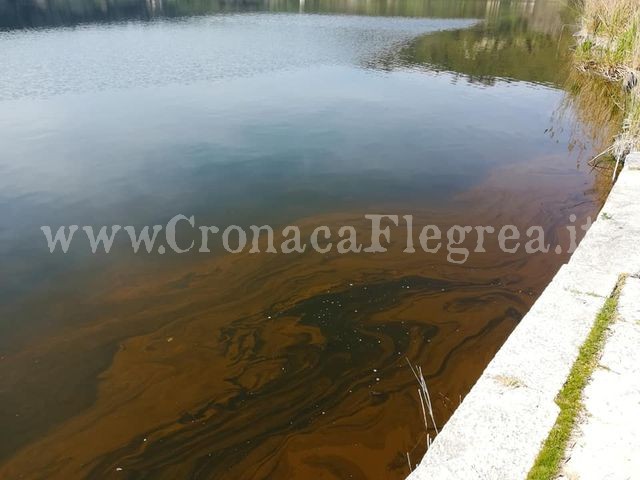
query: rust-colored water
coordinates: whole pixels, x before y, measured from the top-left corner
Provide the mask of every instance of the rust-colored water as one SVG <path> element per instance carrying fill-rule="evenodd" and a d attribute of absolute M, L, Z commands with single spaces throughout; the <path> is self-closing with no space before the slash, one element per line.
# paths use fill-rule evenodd
<path fill-rule="evenodd" d="M 385 254 L 232 254 L 132 255 L 118 242 L 111 255 L 48 254 L 39 225 L 159 224 L 177 214 L 195 215 L 200 224 L 296 224 L 307 233 L 317 226 L 354 225 L 363 241 L 369 236 L 368 212 L 414 216 L 415 239 L 422 225 L 490 225 L 543 226 L 551 243 L 567 245 L 569 216 L 575 213 L 577 226 L 598 212 L 609 185 L 583 163 L 600 146 L 584 133 L 562 91 L 561 29 L 567 10 L 557 2 L 459 2 L 410 3 L 389 13 L 381 1 L 370 11 L 326 1 L 312 3 L 311 10 L 374 16 L 224 15 L 188 20 L 0 33 L 0 56 L 14 68 L 0 84 L 0 141 L 4 152 L 0 168 L 0 479 L 205 478 L 240 479 L 402 479 L 426 451 L 426 435 L 417 386 L 406 360 L 422 367 L 432 397 L 436 422 L 442 426 L 569 254 L 500 253 L 495 242 L 460 266 L 447 261 L 446 252 L 405 254 L 405 228 L 392 228 L 392 244 Z M 385 18 L 385 13 L 433 17 L 437 20 Z"/>
<path fill-rule="evenodd" d="M 473 256 L 463 267 L 448 263 L 443 254 L 402 254 L 406 239 L 402 228 L 393 230 L 394 244 L 386 254 L 227 255 L 184 266 L 157 267 L 148 273 L 136 266 L 113 265 L 93 278 L 83 279 L 80 292 L 52 299 L 42 296 L 31 299 L 33 315 L 46 315 L 57 325 L 71 324 L 29 344 L 0 362 L 4 388 L 11 387 L 9 410 L 18 412 L 15 419 L 4 418 L 4 428 L 13 434 L 36 432 L 0 468 L 3 478 L 186 478 L 402 478 L 407 472 L 406 451 L 417 461 L 425 451 L 426 439 L 415 382 L 405 359 L 422 366 L 432 396 L 436 421 L 442 426 L 567 255 L 506 255 L 493 250 Z M 542 224 L 566 241 L 565 218 L 569 211 L 583 218 L 594 213 L 599 204 L 597 192 L 578 175 L 562 175 L 551 167 L 547 172 L 534 168 L 499 171 L 482 185 L 454 199 L 448 211 L 413 211 L 417 228 L 428 223 L 493 225 L 505 222 L 521 226 Z M 302 219 L 297 224 L 303 227 L 353 225 L 365 235 L 369 227 L 358 214 L 339 213 Z M 564 188 L 583 192 L 568 200 Z"/>

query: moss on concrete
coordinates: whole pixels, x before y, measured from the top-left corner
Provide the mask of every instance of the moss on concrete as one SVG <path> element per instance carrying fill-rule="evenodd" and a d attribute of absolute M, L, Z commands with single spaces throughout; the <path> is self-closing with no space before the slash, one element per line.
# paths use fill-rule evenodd
<path fill-rule="evenodd" d="M 560 408 L 560 412 L 552 429 L 528 475 L 527 480 L 552 480 L 558 475 L 560 464 L 565 454 L 568 442 L 579 415 L 583 410 L 582 393 L 598 363 L 606 337 L 606 331 L 616 315 L 619 293 L 624 281 L 622 276 L 613 294 L 607 300 L 599 313 L 591 330 L 579 353 L 566 382 L 556 398 L 556 402 Z"/>

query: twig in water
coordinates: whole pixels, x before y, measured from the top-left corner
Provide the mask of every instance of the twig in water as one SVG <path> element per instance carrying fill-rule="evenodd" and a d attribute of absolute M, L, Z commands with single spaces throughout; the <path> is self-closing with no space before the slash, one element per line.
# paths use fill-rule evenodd
<path fill-rule="evenodd" d="M 424 422 L 425 426 L 425 430 L 428 431 L 428 424 L 426 414 L 425 407 L 422 395 L 421 394 L 420 388 L 418 388 L 418 392 L 421 404 Z"/>
<path fill-rule="evenodd" d="M 427 386 L 421 369 L 418 365 L 417 369 L 412 366 L 408 358 L 406 358 L 407 362 L 409 365 L 413 374 L 418 382 L 419 386 L 418 392 L 420 397 L 422 406 L 426 405 L 428 411 L 436 432 L 437 435 L 439 432 L 435 420 L 431 401 Z M 428 430 L 426 418 L 426 414 L 425 413 L 425 425 Z"/>
<path fill-rule="evenodd" d="M 594 167 L 597 166 L 597 163 L 594 163 L 596 159 L 608 153 L 613 150 L 614 146 L 615 145 L 612 145 L 606 149 L 602 152 L 597 155 L 588 162 L 589 165 Z"/>
<path fill-rule="evenodd" d="M 616 163 L 613 172 L 612 179 L 612 183 L 615 181 L 616 175 L 618 168 L 620 160 L 620 157 L 617 157 L 616 159 Z"/>

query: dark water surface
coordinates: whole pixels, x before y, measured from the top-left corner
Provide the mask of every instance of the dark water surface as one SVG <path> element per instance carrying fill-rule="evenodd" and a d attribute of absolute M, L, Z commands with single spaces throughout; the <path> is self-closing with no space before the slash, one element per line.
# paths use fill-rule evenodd
<path fill-rule="evenodd" d="M 562 239 L 571 212 L 581 220 L 598 211 L 607 187 L 583 162 L 600 147 L 585 133 L 563 92 L 570 35 L 562 27 L 571 21 L 571 8 L 559 1 L 488 1 L 482 0 L 250 2 L 163 1 L 0 1 L 0 478 L 227 478 L 231 479 L 402 478 L 408 474 L 407 451 L 416 463 L 427 448 L 416 384 L 405 359 L 422 366 L 433 399 L 436 421 L 442 426 L 568 254 L 528 255 L 490 251 L 459 266 L 446 262 L 446 252 L 404 254 L 405 231 L 397 229 L 387 254 L 223 254 L 219 248 L 208 254 L 132 254 L 123 241 L 109 254 L 89 254 L 86 242 L 65 253 L 49 254 L 40 225 L 161 225 L 177 214 L 194 215 L 199 225 L 299 224 L 305 233 L 320 225 L 353 225 L 366 235 L 365 213 L 413 214 L 417 225 L 542 225 L 552 239 Z"/>

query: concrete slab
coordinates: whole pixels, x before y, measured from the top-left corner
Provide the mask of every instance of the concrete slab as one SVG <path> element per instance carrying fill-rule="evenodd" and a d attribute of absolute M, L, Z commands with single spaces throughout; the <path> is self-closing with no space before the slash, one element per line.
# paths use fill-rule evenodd
<path fill-rule="evenodd" d="M 628 480 L 640 478 L 640 364 L 637 360 L 640 343 L 640 279 L 630 278 L 623 289 L 619 302 L 618 319 L 611 327 L 610 335 L 605 345 L 600 363 L 584 393 L 585 414 L 578 425 L 562 471 L 563 477 L 569 479 L 594 480 Z"/>
<path fill-rule="evenodd" d="M 640 322 L 640 278 L 636 277 L 629 277 L 626 281 L 623 291 L 621 293 L 618 306 L 618 320 L 622 322 Z M 640 348 L 640 344 L 638 344 L 638 348 Z"/>
<path fill-rule="evenodd" d="M 640 186 L 640 170 L 632 170 L 625 166 L 609 196 L 599 216 L 570 259 L 569 264 L 578 266 L 602 273 L 629 273 L 640 272 L 640 248 L 638 248 L 638 239 L 640 239 Z"/>
<path fill-rule="evenodd" d="M 625 160 L 625 165 L 630 169 L 635 170 L 639 170 L 640 168 L 640 152 L 635 152 L 628 155 Z"/>
<path fill-rule="evenodd" d="M 500 379 L 493 379 L 478 384 L 467 397 L 443 430 L 431 447 L 423 463 L 409 478 L 413 480 L 454 479 L 498 480 L 511 480 L 524 477 L 528 469 L 524 463 L 511 461 L 511 459 L 524 456 L 535 459 L 539 446 L 529 440 L 531 434 L 539 438 L 544 436 L 552 426 L 558 413 L 558 407 L 549 401 L 540 401 L 539 392 L 532 391 L 526 387 L 509 386 Z M 437 441 L 443 437 L 447 441 Z"/>
<path fill-rule="evenodd" d="M 578 350 L 592 326 L 592 321 L 605 303 L 605 298 L 568 292 L 561 287 L 555 287 L 562 279 L 553 282 L 554 288 L 548 289 L 528 314 L 527 320 L 521 323 L 485 370 L 486 375 L 497 377 L 506 377 L 516 379 L 531 389 L 538 391 L 548 401 L 552 402 L 564 383 L 577 356 Z M 607 285 L 610 294 L 615 286 L 617 278 L 602 276 L 601 285 Z"/>

